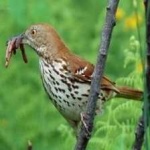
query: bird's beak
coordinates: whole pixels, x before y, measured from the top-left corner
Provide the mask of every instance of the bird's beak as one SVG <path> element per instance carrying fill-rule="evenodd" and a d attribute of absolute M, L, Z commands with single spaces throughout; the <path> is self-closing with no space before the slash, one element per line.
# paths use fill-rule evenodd
<path fill-rule="evenodd" d="M 22 44 L 28 44 L 28 39 L 26 35 L 24 34 L 26 33 L 23 33 L 19 35 L 18 38 L 19 39 L 20 39 Z"/>
<path fill-rule="evenodd" d="M 31 41 L 25 33 L 22 33 L 21 36 L 20 34 L 21 44 L 25 45 L 24 44 L 31 46 Z"/>
<path fill-rule="evenodd" d="M 25 34 L 26 33 L 21 33 L 23 34 L 20 34 L 9 39 L 6 43 L 7 46 L 9 42 L 12 41 L 15 46 L 16 47 L 12 47 L 16 49 L 20 47 L 20 44 L 27 44 L 28 43 L 27 40 L 28 42 L 27 37 Z"/>

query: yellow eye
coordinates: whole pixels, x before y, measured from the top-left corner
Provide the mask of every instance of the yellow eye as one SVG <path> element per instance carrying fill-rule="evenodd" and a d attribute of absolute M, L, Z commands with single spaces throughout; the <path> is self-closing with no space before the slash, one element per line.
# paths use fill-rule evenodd
<path fill-rule="evenodd" d="M 34 29 L 32 31 L 31 29 L 31 34 L 34 35 L 38 32 L 36 31 L 38 30 Z"/>

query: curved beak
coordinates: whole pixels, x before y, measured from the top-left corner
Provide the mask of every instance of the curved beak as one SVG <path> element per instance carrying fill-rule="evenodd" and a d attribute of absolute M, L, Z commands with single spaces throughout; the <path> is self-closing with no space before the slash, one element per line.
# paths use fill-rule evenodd
<path fill-rule="evenodd" d="M 21 42 L 23 44 L 28 44 L 28 39 L 26 35 L 24 34 L 26 33 L 22 33 L 20 36 Z"/>

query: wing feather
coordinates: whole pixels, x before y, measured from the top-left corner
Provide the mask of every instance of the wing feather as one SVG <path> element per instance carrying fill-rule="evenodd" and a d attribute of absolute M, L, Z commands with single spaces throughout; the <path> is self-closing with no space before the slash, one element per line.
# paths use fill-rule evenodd
<path fill-rule="evenodd" d="M 80 57 L 73 55 L 73 57 L 71 57 L 71 58 L 68 62 L 69 68 L 71 71 L 71 72 L 75 79 L 80 81 L 87 82 L 90 84 L 91 82 L 92 76 L 94 69 L 94 65 L 85 60 L 80 58 Z M 110 79 L 105 76 L 103 76 L 101 83 L 101 88 L 107 90 L 113 90 L 117 92 L 117 93 L 119 92 L 117 88 L 115 86 L 115 82 L 112 82 Z"/>

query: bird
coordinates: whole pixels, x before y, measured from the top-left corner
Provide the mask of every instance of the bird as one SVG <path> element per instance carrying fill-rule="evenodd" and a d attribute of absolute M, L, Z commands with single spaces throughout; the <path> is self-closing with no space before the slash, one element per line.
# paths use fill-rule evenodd
<path fill-rule="evenodd" d="M 90 86 L 93 74 L 94 68 L 93 64 L 70 51 L 70 50 L 66 45 L 55 29 L 51 25 L 43 23 L 38 23 L 40 24 L 35 24 L 30 26 L 26 31 L 19 35 L 20 39 L 20 44 L 27 45 L 33 49 L 39 57 L 40 74 L 42 80 L 43 86 L 48 96 L 52 103 L 61 114 L 67 121 L 71 125 L 77 135 L 78 129 L 82 118 L 81 115 L 84 111 L 85 112 L 88 101 L 88 97 L 90 92 Z M 111 81 L 107 76 L 103 76 L 101 82 L 101 90 L 98 97 L 95 114 L 101 114 L 103 104 L 107 101 L 115 97 L 119 97 L 136 100 L 140 100 L 142 98 L 143 92 L 140 90 L 129 87 L 122 86 L 117 86 L 115 82 Z"/>

